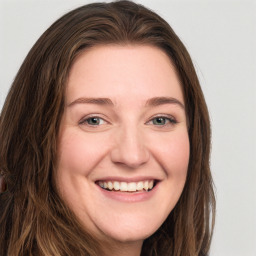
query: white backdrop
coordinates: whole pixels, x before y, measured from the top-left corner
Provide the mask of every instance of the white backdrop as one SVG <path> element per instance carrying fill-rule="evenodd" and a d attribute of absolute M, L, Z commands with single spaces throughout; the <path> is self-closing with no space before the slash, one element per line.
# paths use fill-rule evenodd
<path fill-rule="evenodd" d="M 256 150 L 256 89 L 256 1 L 241 0 L 137 0 L 157 12 L 168 21 L 185 44 L 191 55 L 196 67 L 208 105 L 212 122 L 213 137 L 211 166 L 216 187 L 217 203 L 217 218 L 211 253 L 211 256 L 256 256 Z M 1 109 L 8 90 L 17 71 L 27 53 L 39 36 L 61 15 L 74 8 L 92 1 L 72 0 L 0 0 L 0 109 Z"/>

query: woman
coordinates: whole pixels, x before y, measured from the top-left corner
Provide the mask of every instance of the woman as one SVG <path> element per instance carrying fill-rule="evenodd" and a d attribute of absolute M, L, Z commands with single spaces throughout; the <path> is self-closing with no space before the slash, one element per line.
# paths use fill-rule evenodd
<path fill-rule="evenodd" d="M 65 15 L 53 24 L 41 37 L 30 51 L 19 71 L 8 95 L 1 114 L 0 133 L 0 166 L 7 188 L 0 198 L 0 255 L 187 255 L 208 255 L 214 219 L 215 203 L 209 166 L 210 140 L 210 126 L 206 104 L 191 60 L 184 46 L 169 25 L 159 16 L 140 5 L 127 1 L 119 1 L 111 3 L 99 3 L 83 6 Z"/>

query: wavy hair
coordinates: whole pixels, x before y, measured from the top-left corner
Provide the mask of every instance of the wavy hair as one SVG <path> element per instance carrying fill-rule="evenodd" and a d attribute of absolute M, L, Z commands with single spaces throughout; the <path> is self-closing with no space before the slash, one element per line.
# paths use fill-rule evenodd
<path fill-rule="evenodd" d="M 156 46 L 164 51 L 170 58 L 175 67 L 182 86 L 188 123 L 188 129 L 190 144 L 190 158 L 186 183 L 182 194 L 177 204 L 161 227 L 150 237 L 144 241 L 141 255 L 146 256 L 196 256 L 203 256 L 208 255 L 211 241 L 215 212 L 215 201 L 212 179 L 209 166 L 210 144 L 210 122 L 207 108 L 201 88 L 191 59 L 185 47 L 167 22 L 155 13 L 141 5 L 128 1 L 118 1 L 109 3 L 95 3 L 83 6 L 68 13 L 59 19 L 42 35 L 29 52 L 18 72 L 7 97 L 1 113 L 0 128 L 0 168 L 8 189 L 0 195 L 0 255 L 17 256 L 37 255 L 54 256 L 86 255 L 93 256 L 100 255 L 100 244 L 91 234 L 87 233 L 73 213 L 66 205 L 56 189 L 55 178 L 57 151 L 57 140 L 60 123 L 64 108 L 66 82 L 70 68 L 76 57 L 85 50 L 96 45 L 116 44 L 120 45 L 135 44 Z"/>

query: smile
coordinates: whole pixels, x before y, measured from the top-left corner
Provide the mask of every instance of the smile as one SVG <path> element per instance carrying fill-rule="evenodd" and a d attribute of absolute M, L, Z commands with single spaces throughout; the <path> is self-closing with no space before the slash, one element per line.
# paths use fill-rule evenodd
<path fill-rule="evenodd" d="M 96 184 L 100 186 L 102 189 L 110 191 L 132 192 L 147 191 L 148 191 L 152 190 L 155 184 L 155 181 L 153 180 L 148 180 L 144 181 L 132 182 L 127 182 L 121 181 L 123 182 L 115 181 L 98 181 Z"/>

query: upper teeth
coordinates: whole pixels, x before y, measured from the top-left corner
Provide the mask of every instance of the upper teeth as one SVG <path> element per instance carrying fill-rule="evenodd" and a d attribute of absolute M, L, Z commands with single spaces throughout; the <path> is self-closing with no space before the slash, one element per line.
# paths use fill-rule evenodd
<path fill-rule="evenodd" d="M 109 181 L 101 181 L 98 183 L 100 187 L 104 188 L 105 189 L 119 191 L 127 191 L 129 192 L 142 191 L 143 189 L 147 191 L 150 189 L 152 189 L 154 185 L 154 181 L 152 180 L 146 180 L 148 181 L 131 182 L 127 182 Z"/>

